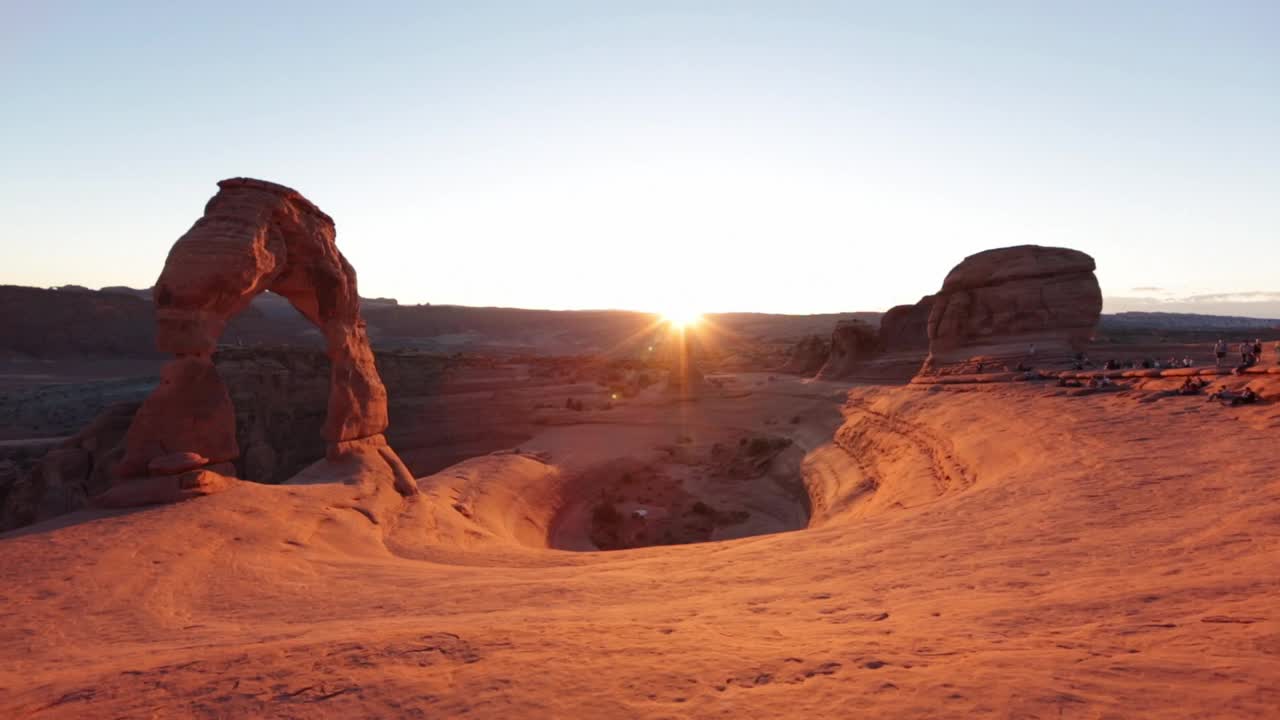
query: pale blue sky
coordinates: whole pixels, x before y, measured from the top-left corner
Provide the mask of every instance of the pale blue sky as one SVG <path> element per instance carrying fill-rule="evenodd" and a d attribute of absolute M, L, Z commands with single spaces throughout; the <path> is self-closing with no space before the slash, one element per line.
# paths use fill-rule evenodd
<path fill-rule="evenodd" d="M 362 294 L 418 302 L 545 307 L 663 308 L 684 302 L 705 310 L 804 312 L 884 309 L 936 290 L 947 270 L 966 255 L 993 246 L 1033 243 L 1073 246 L 1095 256 L 1106 296 L 1170 300 L 1210 294 L 1256 293 L 1239 311 L 1280 317 L 1280 32 L 1280 2 L 839 2 L 345 3 L 331 10 L 318 2 L 0 2 L 0 283 L 150 286 L 170 244 L 192 224 L 220 178 L 245 174 L 292 185 L 337 219 L 339 245 L 359 271 Z M 1152 304 L 1109 299 L 1108 312 Z M 1219 305 L 1193 299 L 1189 307 L 1220 311 Z"/>

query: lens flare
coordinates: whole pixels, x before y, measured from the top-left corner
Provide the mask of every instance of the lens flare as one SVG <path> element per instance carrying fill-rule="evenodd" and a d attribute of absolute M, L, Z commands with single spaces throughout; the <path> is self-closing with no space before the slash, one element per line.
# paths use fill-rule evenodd
<path fill-rule="evenodd" d="M 697 325 L 702 319 L 701 313 L 688 308 L 673 308 L 662 312 L 662 318 L 675 329 L 686 329 Z"/>

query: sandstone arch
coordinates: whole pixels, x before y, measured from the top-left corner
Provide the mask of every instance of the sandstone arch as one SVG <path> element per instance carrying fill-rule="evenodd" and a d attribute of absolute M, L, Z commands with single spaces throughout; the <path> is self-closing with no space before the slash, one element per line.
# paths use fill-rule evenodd
<path fill-rule="evenodd" d="M 210 358 L 227 322 L 260 293 L 269 290 L 284 297 L 323 332 L 332 369 L 327 414 L 322 433 L 333 454 L 357 440 L 377 447 L 385 444 L 381 434 L 387 426 L 387 394 L 377 372 L 360 311 L 355 271 L 336 247 L 334 221 L 294 189 L 261 180 L 234 178 L 219 182 L 219 192 L 207 203 L 203 216 L 172 246 L 154 290 L 158 349 L 176 356 L 163 370 L 161 384 L 144 402 L 127 433 L 125 454 L 115 471 L 117 478 L 143 477 L 156 459 L 178 453 L 195 453 L 212 465 L 233 461 L 239 454 L 235 436 L 235 414 L 226 389 Z"/>

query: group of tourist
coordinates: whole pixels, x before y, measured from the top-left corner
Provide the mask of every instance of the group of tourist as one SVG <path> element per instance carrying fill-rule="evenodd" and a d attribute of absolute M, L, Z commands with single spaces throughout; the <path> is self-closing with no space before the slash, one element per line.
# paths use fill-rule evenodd
<path fill-rule="evenodd" d="M 1187 377 L 1178 391 L 1178 395 L 1192 395 L 1199 394 L 1203 388 L 1207 387 L 1210 383 L 1206 378 L 1197 378 Z"/>
<path fill-rule="evenodd" d="M 1179 360 L 1175 357 L 1171 357 L 1163 363 L 1156 358 L 1148 358 L 1124 360 L 1109 359 L 1103 364 L 1103 369 L 1108 370 L 1133 369 L 1162 369 L 1189 368 L 1194 366 L 1194 360 L 1188 356 Z"/>
<path fill-rule="evenodd" d="M 1225 405 L 1236 406 L 1244 404 L 1254 404 L 1260 400 L 1260 396 L 1250 388 L 1246 387 L 1238 392 L 1225 388 L 1220 388 L 1209 394 L 1208 400 L 1212 401 L 1216 400 Z M 1210 385 L 1210 381 L 1204 378 L 1187 377 L 1175 394 L 1186 396 L 1199 394 Z"/>
<path fill-rule="evenodd" d="M 1057 384 L 1060 387 L 1102 389 L 1117 387 L 1111 379 L 1104 376 L 1093 376 L 1084 381 L 1079 379 L 1059 377 Z"/>
<path fill-rule="evenodd" d="M 1246 341 L 1240 342 L 1238 346 L 1240 357 L 1240 364 L 1236 367 L 1237 371 L 1253 366 L 1261 361 L 1263 352 L 1263 345 L 1260 339 L 1255 338 L 1252 342 Z M 1223 339 L 1219 339 L 1214 346 L 1214 350 L 1217 366 L 1221 367 L 1224 363 L 1228 350 L 1228 345 Z M 1280 341 L 1276 341 L 1275 350 L 1277 358 L 1277 363 L 1280 363 Z"/>

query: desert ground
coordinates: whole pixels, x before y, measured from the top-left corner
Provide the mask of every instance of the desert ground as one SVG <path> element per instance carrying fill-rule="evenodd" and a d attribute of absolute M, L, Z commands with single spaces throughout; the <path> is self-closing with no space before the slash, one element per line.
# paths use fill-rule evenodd
<path fill-rule="evenodd" d="M 4 613 L 0 705 L 7 717 L 825 717 L 871 713 L 892 717 L 1267 717 L 1280 705 L 1280 621 L 1273 602 L 1280 585 L 1280 483 L 1275 474 L 1276 405 L 1233 406 L 1161 392 L 1172 380 L 1142 380 L 1108 393 L 1059 388 L 1051 382 L 872 387 L 749 372 L 722 376 L 715 392 L 695 399 L 672 398 L 657 387 L 607 407 L 552 411 L 541 430 L 509 452 L 483 455 L 417 480 L 421 494 L 403 500 L 375 482 L 269 485 L 241 482 L 228 491 L 176 505 L 120 511 L 84 510 L 8 534 L 0 542 Z M 602 485 L 616 493 L 623 526 L 675 515 L 668 528 L 702 536 L 702 542 L 586 552 L 595 519 L 580 508 L 597 501 Z M 767 444 L 764 470 L 751 461 L 755 438 L 789 440 Z M 529 389 L 526 401 L 564 397 L 565 387 Z M 694 501 L 712 508 L 711 520 L 691 510 Z M 641 522 L 626 511 L 648 507 Z"/>

